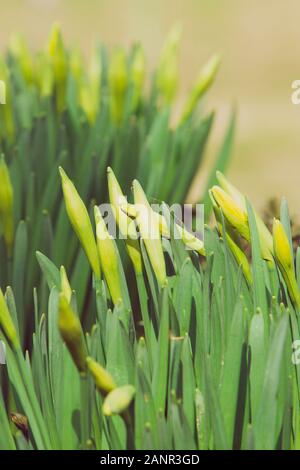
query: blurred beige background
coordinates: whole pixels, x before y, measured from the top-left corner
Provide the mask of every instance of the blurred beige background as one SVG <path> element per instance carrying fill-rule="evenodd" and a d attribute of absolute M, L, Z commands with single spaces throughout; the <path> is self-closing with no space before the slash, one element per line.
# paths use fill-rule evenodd
<path fill-rule="evenodd" d="M 223 61 L 218 78 L 206 101 L 206 109 L 217 108 L 217 119 L 213 136 L 208 149 L 208 166 L 218 146 L 228 118 L 230 107 L 235 102 L 238 106 L 238 123 L 233 160 L 230 165 L 229 174 L 233 181 L 261 209 L 268 197 L 285 195 L 289 199 L 292 214 L 300 213 L 298 208 L 300 163 L 300 107 L 291 103 L 291 82 L 300 78 L 300 60 L 297 53 L 300 45 L 300 4 L 298 0 L 176 0 L 0 0 L 0 50 L 4 49 L 12 32 L 18 31 L 25 34 L 33 48 L 41 48 L 44 44 L 53 21 L 58 20 L 61 24 L 67 43 L 78 44 L 87 52 L 97 38 L 106 42 L 110 48 L 119 43 L 129 46 L 133 41 L 139 40 L 145 46 L 149 71 L 157 63 L 162 44 L 174 23 L 181 22 L 183 29 L 180 62 L 181 86 L 179 94 L 179 106 L 200 66 L 213 52 L 222 52 Z M 201 192 L 201 178 L 193 185 L 192 198 Z"/>

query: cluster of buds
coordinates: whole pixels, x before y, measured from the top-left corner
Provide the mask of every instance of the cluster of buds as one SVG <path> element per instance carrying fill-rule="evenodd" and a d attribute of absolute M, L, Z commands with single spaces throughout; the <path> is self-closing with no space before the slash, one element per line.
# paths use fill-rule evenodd
<path fill-rule="evenodd" d="M 0 132 L 0 137 L 7 138 L 8 140 L 12 140 L 14 136 L 15 131 L 15 127 L 13 111 L 12 100 L 12 94 L 10 80 L 10 71 L 7 65 L 4 60 L 0 57 L 0 81 L 1 85 L 0 108 L 0 119 L 1 123 Z"/>
<path fill-rule="evenodd" d="M 250 266 L 246 256 L 239 245 L 238 235 L 251 243 L 251 239 L 245 197 L 226 179 L 224 175 L 218 172 L 217 177 L 220 186 L 214 186 L 210 191 L 210 195 L 217 223 L 218 229 L 223 238 L 226 238 L 228 244 L 232 252 L 238 263 L 242 268 L 248 282 L 252 283 L 252 278 Z M 275 262 L 277 264 L 287 287 L 288 292 L 293 303 L 298 308 L 300 308 L 300 295 L 295 273 L 292 249 L 282 223 L 278 220 L 274 219 L 272 235 L 258 214 L 254 211 L 262 258 L 267 261 L 270 268 L 273 268 Z M 222 213 L 225 218 L 222 220 Z"/>
<path fill-rule="evenodd" d="M 300 293 L 295 274 L 294 263 L 292 252 L 292 248 L 290 244 L 284 228 L 282 223 L 278 220 L 274 218 L 273 227 L 273 233 L 274 255 L 278 265 L 287 287 L 291 299 L 295 306 L 299 309 L 300 307 Z"/>
<path fill-rule="evenodd" d="M 162 237 L 170 238 L 170 231 L 165 217 L 152 209 L 141 185 L 137 180 L 133 180 L 133 188 L 134 204 L 128 203 L 111 168 L 107 169 L 110 203 L 113 214 L 121 235 L 124 240 L 130 258 L 137 275 L 142 273 L 143 266 L 138 234 L 143 241 L 152 267 L 160 287 L 166 286 L 167 282 L 166 265 L 163 250 Z M 122 277 L 122 268 L 118 250 L 115 240 L 109 232 L 98 206 L 94 210 L 96 229 L 96 242 L 92 227 L 87 210 L 74 185 L 60 167 L 64 197 L 67 211 L 71 223 L 87 256 L 94 273 L 99 278 L 101 268 L 112 300 L 115 305 L 121 301 L 125 306 L 128 293 L 124 292 Z M 202 241 L 179 224 L 175 223 L 175 228 L 179 237 L 188 249 L 194 250 L 200 254 L 205 255 L 204 245 Z"/>
<path fill-rule="evenodd" d="M 250 232 L 248 220 L 248 216 L 245 197 L 228 181 L 222 173 L 217 172 L 217 178 L 220 186 L 214 186 L 210 191 L 210 195 L 218 224 L 221 224 L 220 213 L 218 209 L 222 211 L 225 220 L 229 227 L 229 233 L 233 230 L 234 234 L 238 234 L 248 242 L 251 242 Z M 271 263 L 273 263 L 273 244 L 272 235 L 258 214 L 254 212 L 260 243 L 261 257 Z"/>
<path fill-rule="evenodd" d="M 126 116 L 136 113 L 143 101 L 143 91 L 146 67 L 144 51 L 141 45 L 137 44 L 128 55 L 121 47 L 116 48 L 109 61 L 106 78 L 106 62 L 103 58 L 102 50 L 97 44 L 92 51 L 90 63 L 86 65 L 82 55 L 77 48 L 69 50 L 64 43 L 59 24 L 55 23 L 52 28 L 49 38 L 44 48 L 36 54 L 31 53 L 24 38 L 17 34 L 13 35 L 10 42 L 9 53 L 13 64 L 20 73 L 21 82 L 34 91 L 34 97 L 42 98 L 41 102 L 52 97 L 58 113 L 62 113 L 71 106 L 73 115 L 78 111 L 83 112 L 90 126 L 95 125 L 102 103 L 102 97 L 108 96 L 111 120 L 116 126 L 120 126 Z M 173 102 L 177 91 L 179 79 L 179 48 L 181 36 L 181 27 L 177 25 L 171 31 L 164 45 L 156 72 L 153 91 L 158 100 L 157 104 L 169 107 Z M 184 124 L 193 113 L 199 101 L 214 81 L 220 62 L 219 55 L 214 55 L 201 70 L 188 96 L 181 115 L 180 124 Z M 2 125 L 2 131 L 6 137 L 13 137 L 15 124 L 14 109 L 10 95 L 10 66 L 3 61 L 0 65 L 0 77 L 7 85 L 7 105 L 1 112 L 5 126 L 5 132 Z"/>

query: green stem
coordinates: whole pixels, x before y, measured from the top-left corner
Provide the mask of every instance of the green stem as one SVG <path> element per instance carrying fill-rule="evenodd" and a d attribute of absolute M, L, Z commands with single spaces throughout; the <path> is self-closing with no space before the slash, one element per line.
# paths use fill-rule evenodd
<path fill-rule="evenodd" d="M 28 399 L 30 403 L 33 413 L 35 416 L 38 427 L 46 450 L 51 448 L 51 444 L 48 432 L 37 397 L 35 391 L 32 381 L 32 377 L 29 375 L 29 371 L 21 350 L 20 348 L 15 350 L 16 354 L 17 363 L 21 377 L 22 377 L 24 386 L 27 393 Z"/>
<path fill-rule="evenodd" d="M 80 385 L 81 407 L 80 417 L 81 435 L 81 442 L 82 440 L 81 449 L 88 449 L 88 444 L 90 428 L 89 409 L 89 394 L 88 379 L 86 374 L 81 374 L 80 381 Z"/>
<path fill-rule="evenodd" d="M 126 410 L 122 415 L 126 425 L 127 433 L 127 439 L 126 446 L 127 450 L 135 450 L 135 444 L 133 427 L 133 423 L 132 416 L 129 410 Z"/>
<path fill-rule="evenodd" d="M 138 289 L 140 304 L 145 335 L 146 345 L 148 352 L 151 371 L 152 369 L 152 358 L 151 351 L 153 351 L 151 346 L 152 342 L 152 337 L 151 324 L 149 316 L 148 306 L 147 302 L 148 298 L 143 276 L 142 274 L 136 273 L 136 278 Z"/>

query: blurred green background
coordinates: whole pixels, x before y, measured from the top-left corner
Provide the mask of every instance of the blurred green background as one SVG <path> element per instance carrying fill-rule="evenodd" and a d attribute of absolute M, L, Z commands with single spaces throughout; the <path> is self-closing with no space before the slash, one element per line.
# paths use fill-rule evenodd
<path fill-rule="evenodd" d="M 157 64 L 162 45 L 172 26 L 179 22 L 183 28 L 180 62 L 181 84 L 178 99 L 178 109 L 201 64 L 215 52 L 221 52 L 223 60 L 217 81 L 210 92 L 206 102 L 206 109 L 215 108 L 218 112 L 214 131 L 207 154 L 207 167 L 218 146 L 228 120 L 230 108 L 234 102 L 238 107 L 238 122 L 233 159 L 230 164 L 229 175 L 235 184 L 261 209 L 269 198 L 285 196 L 289 199 L 292 215 L 298 213 L 300 154 L 300 107 L 291 103 L 291 82 L 300 78 L 300 65 L 297 50 L 300 39 L 300 0 L 252 0 L 247 2 L 239 0 L 53 0 L 0 0 L 0 47 L 3 52 L 8 43 L 12 32 L 21 32 L 26 36 L 32 48 L 43 48 L 52 23 L 57 20 L 61 25 L 66 42 L 80 46 L 87 53 L 98 38 L 111 48 L 120 43 L 127 47 L 138 39 L 145 48 L 149 72 Z M 202 191 L 201 176 L 196 178 L 189 198 L 194 200 Z"/>

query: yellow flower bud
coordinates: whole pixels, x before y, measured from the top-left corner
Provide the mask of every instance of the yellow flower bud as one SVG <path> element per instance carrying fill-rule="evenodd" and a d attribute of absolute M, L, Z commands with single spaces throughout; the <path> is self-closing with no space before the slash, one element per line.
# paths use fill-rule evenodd
<path fill-rule="evenodd" d="M 218 186 L 214 186 L 210 191 L 210 196 L 219 209 L 221 209 L 228 224 L 240 234 L 244 238 L 249 242 L 251 242 L 248 220 L 248 216 L 246 210 L 241 202 L 242 201 L 241 197 L 237 197 L 237 193 L 231 192 L 230 195 Z M 272 249 L 270 246 L 270 238 L 269 240 L 270 233 L 265 225 L 256 213 L 255 215 L 258 233 L 260 238 L 260 244 L 261 254 L 264 259 L 271 263 L 273 262 Z M 218 222 L 221 223 L 220 217 L 217 212 L 214 206 L 214 210 L 217 219 L 219 218 Z M 237 199 L 234 199 L 231 194 L 236 194 Z"/>
<path fill-rule="evenodd" d="M 100 266 L 96 244 L 93 231 L 88 212 L 73 183 L 67 176 L 63 169 L 60 166 L 59 169 L 62 181 L 62 186 L 67 213 L 72 226 L 79 239 L 82 246 L 86 254 L 95 275 L 99 278 L 100 276 Z"/>
<path fill-rule="evenodd" d="M 250 241 L 250 235 L 248 223 L 248 217 L 246 212 L 223 190 L 219 186 L 214 186 L 211 190 L 210 194 L 212 195 L 215 201 L 218 206 L 222 211 L 229 224 L 239 232 L 246 240 Z"/>
<path fill-rule="evenodd" d="M 70 70 L 74 79 L 75 79 L 76 83 L 80 82 L 84 73 L 84 70 L 83 61 L 80 49 L 76 48 L 73 48 L 70 53 L 69 66 L 70 64 Z"/>
<path fill-rule="evenodd" d="M 121 387 L 116 388 L 107 395 L 104 401 L 103 406 L 103 414 L 106 416 L 110 416 L 116 414 L 120 414 L 124 412 L 129 406 L 135 394 L 135 388 L 131 385 L 126 385 Z"/>
<path fill-rule="evenodd" d="M 127 251 L 137 274 L 142 272 L 142 259 L 139 246 L 138 237 L 134 222 L 131 218 L 126 215 L 123 208 L 127 206 L 127 201 L 111 168 L 108 167 L 107 172 L 108 182 L 109 198 L 113 213 L 121 234 L 125 241 Z"/>
<path fill-rule="evenodd" d="M 109 68 L 109 81 L 110 89 L 111 97 L 110 95 L 111 103 L 110 101 L 111 114 L 112 118 L 116 123 L 120 123 L 122 119 L 123 115 L 124 104 L 125 98 L 125 94 L 128 82 L 128 78 L 126 58 L 124 51 L 121 49 L 117 49 L 112 56 L 111 62 Z"/>
<path fill-rule="evenodd" d="M 61 291 L 64 295 L 68 303 L 70 303 L 72 295 L 72 290 L 70 286 L 66 271 L 64 267 L 65 266 L 61 266 L 60 271 L 61 289 Z"/>
<path fill-rule="evenodd" d="M 149 258 L 151 264 L 160 286 L 163 286 L 167 284 L 166 266 L 165 263 L 162 245 L 159 224 L 156 213 L 151 208 L 144 192 L 141 186 L 137 180 L 134 180 L 133 185 L 134 200 L 137 213 L 136 221 L 140 231 L 141 236 L 145 245 Z"/>
<path fill-rule="evenodd" d="M 50 60 L 46 53 L 41 52 L 36 56 L 35 67 L 35 76 L 36 84 L 39 90 L 42 97 L 47 97 L 51 95 L 53 91 L 54 85 L 54 75 Z"/>
<path fill-rule="evenodd" d="M 181 35 L 181 28 L 177 25 L 171 32 L 168 37 L 162 52 L 156 78 L 157 82 L 157 87 L 167 103 L 171 103 L 173 100 L 177 90 L 179 74 L 178 67 L 178 54 Z"/>
<path fill-rule="evenodd" d="M 11 37 L 10 44 L 10 51 L 17 60 L 19 64 L 24 77 L 28 84 L 32 84 L 34 76 L 33 71 L 33 61 L 27 46 L 23 37 L 19 34 L 15 34 Z"/>
<path fill-rule="evenodd" d="M 92 375 L 96 386 L 99 391 L 103 394 L 107 394 L 114 390 L 117 386 L 114 381 L 112 377 L 107 370 L 106 370 L 98 363 L 89 356 L 86 360 L 88 369 Z"/>
<path fill-rule="evenodd" d="M 71 355 L 76 366 L 81 373 L 85 373 L 86 369 L 86 363 L 87 351 L 84 339 L 84 336 L 79 318 L 73 311 L 70 305 L 62 292 L 59 297 L 59 306 L 58 325 L 61 336 L 67 347 Z"/>
<path fill-rule="evenodd" d="M 184 244 L 190 249 L 196 251 L 200 254 L 204 256 L 205 255 L 205 251 L 203 241 L 199 239 L 192 234 L 188 231 L 182 226 L 178 224 L 176 224 L 176 229 L 178 232 Z"/>
<path fill-rule="evenodd" d="M 94 123 L 96 118 L 97 112 L 97 107 L 91 92 L 91 89 L 89 83 L 81 83 L 79 91 L 79 101 L 80 105 L 85 113 L 89 122 L 92 124 Z"/>
<path fill-rule="evenodd" d="M 184 108 L 181 120 L 181 122 L 185 122 L 189 118 L 196 106 L 198 102 L 213 82 L 217 73 L 220 63 L 220 55 L 214 55 L 205 65 L 200 72 L 195 84 L 191 91 Z"/>
<path fill-rule="evenodd" d="M 246 210 L 246 204 L 244 195 L 226 178 L 224 174 L 219 171 L 216 172 L 216 177 L 220 186 L 227 194 L 231 196 L 240 207 L 244 210 Z"/>
<path fill-rule="evenodd" d="M 99 104 L 100 98 L 100 87 L 102 68 L 100 52 L 97 47 L 92 52 L 88 76 L 91 89 L 92 95 L 95 101 Z"/>
<path fill-rule="evenodd" d="M 10 140 L 14 137 L 15 129 L 12 102 L 12 95 L 10 81 L 10 72 L 7 66 L 5 61 L 0 57 L 0 80 L 4 85 L 4 90 L 5 96 L 1 98 L 4 99 L 5 106 L 0 105 L 0 122 L 1 120 L 0 135 Z"/>
<path fill-rule="evenodd" d="M 120 272 L 120 260 L 118 251 L 114 240 L 108 231 L 105 223 L 101 215 L 99 208 L 95 206 L 94 210 L 96 226 L 97 243 L 98 251 L 102 268 L 109 291 L 114 305 L 124 300 L 122 293 L 122 282 Z"/>
<path fill-rule="evenodd" d="M 294 304 L 300 309 L 300 294 L 295 275 L 293 260 L 290 245 L 282 223 L 278 220 L 274 218 L 273 227 L 273 234 L 274 252 L 275 258 L 279 266 L 281 272 L 286 284 L 291 298 Z"/>
<path fill-rule="evenodd" d="M 13 322 L 9 311 L 3 294 L 1 288 L 0 290 L 0 326 L 3 331 L 3 332 L 7 339 L 11 344 L 15 348 L 19 346 L 19 341 L 17 332 Z"/>
<path fill-rule="evenodd" d="M 132 108 L 134 112 L 138 105 L 141 98 L 144 81 L 145 73 L 145 58 L 144 51 L 140 45 L 135 48 L 135 49 L 130 71 L 131 77 L 131 81 L 133 85 L 133 89 Z"/>
<path fill-rule="evenodd" d="M 220 209 L 216 203 L 212 194 L 211 190 L 209 190 L 209 195 L 211 199 L 215 216 L 217 223 L 217 227 L 220 234 L 224 238 L 226 237 L 227 242 L 229 247 L 239 266 L 241 266 L 243 271 L 244 275 L 250 285 L 252 282 L 252 276 L 249 263 L 247 257 L 238 245 L 235 240 L 236 238 L 234 233 L 232 229 L 229 225 L 225 219 L 225 235 L 224 232 L 222 222 Z"/>
<path fill-rule="evenodd" d="M 99 50 L 95 50 L 92 55 L 88 76 L 83 76 L 83 73 L 78 80 L 79 94 L 79 100 L 80 104 L 86 115 L 90 123 L 93 124 L 95 121 L 99 110 L 100 98 L 101 64 Z"/>
<path fill-rule="evenodd" d="M 65 103 L 66 80 L 67 76 L 67 57 L 63 42 L 59 25 L 55 23 L 52 28 L 52 29 L 48 45 L 48 51 L 52 64 L 54 74 L 54 78 L 56 86 L 56 102 L 58 111 L 62 111 L 64 107 Z"/>
<path fill-rule="evenodd" d="M 205 251 L 203 241 L 202 241 L 196 237 L 191 233 L 183 226 L 179 224 L 175 223 L 176 230 L 180 238 L 187 247 L 192 250 L 197 251 L 200 255 L 205 255 Z M 158 218 L 161 235 L 166 238 L 170 238 L 170 231 L 168 225 L 164 216 L 160 214 L 156 213 Z"/>
<path fill-rule="evenodd" d="M 260 245 L 262 257 L 270 262 L 273 262 L 273 256 L 272 258 L 273 248 L 273 243 L 272 236 L 270 232 L 263 221 L 254 209 L 255 218 L 260 241 Z M 240 208 L 246 212 L 246 202 L 245 198 L 232 183 L 230 183 L 222 173 L 218 171 L 216 174 L 219 183 L 222 189 L 238 204 Z"/>
<path fill-rule="evenodd" d="M 284 266 L 287 271 L 293 269 L 293 261 L 291 253 L 291 248 L 286 234 L 284 228 L 282 224 L 278 219 L 274 219 L 273 224 L 273 233 L 274 251 L 277 261 L 283 266 Z"/>
<path fill-rule="evenodd" d="M 0 158 L 0 230 L 3 234 L 9 255 L 11 255 L 14 235 L 13 207 L 13 189 L 8 168 L 3 155 L 1 155 Z"/>

